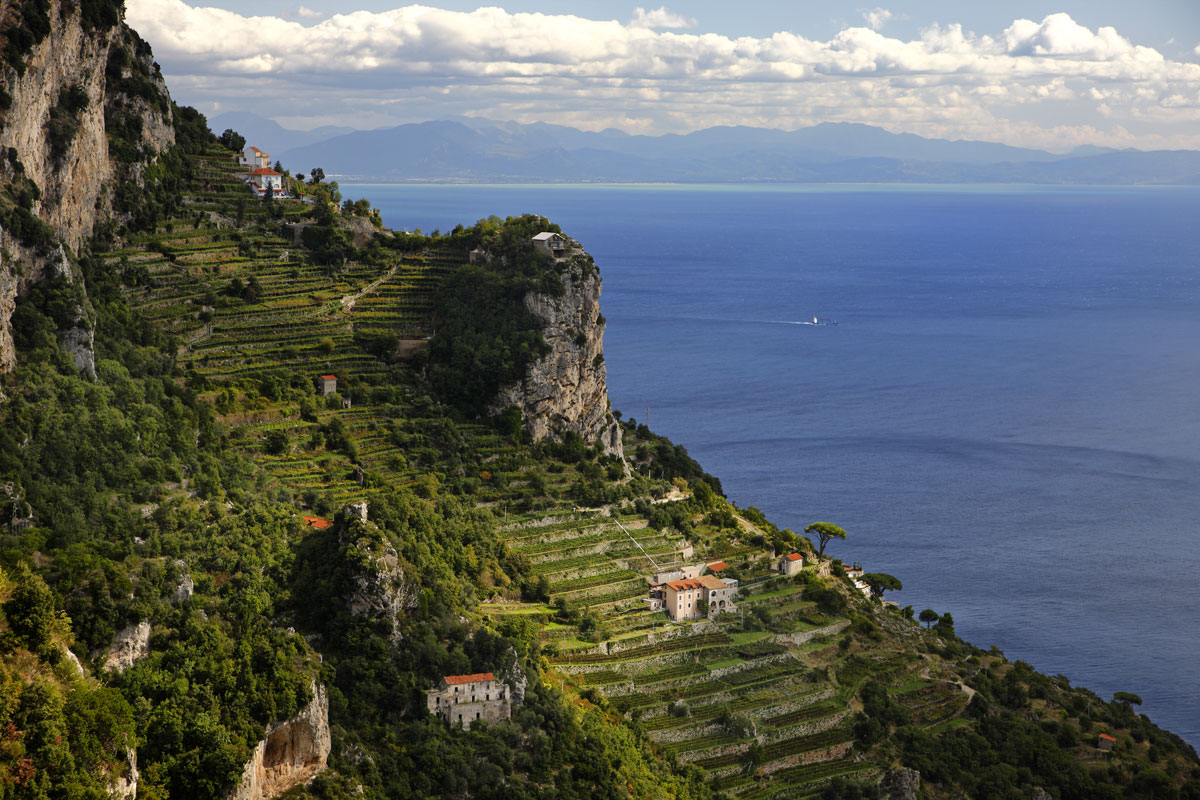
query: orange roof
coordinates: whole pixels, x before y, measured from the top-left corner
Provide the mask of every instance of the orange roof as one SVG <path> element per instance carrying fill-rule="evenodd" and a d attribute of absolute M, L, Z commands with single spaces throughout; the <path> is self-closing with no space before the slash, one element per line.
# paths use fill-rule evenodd
<path fill-rule="evenodd" d="M 700 588 L 701 584 L 698 579 L 683 579 L 685 580 L 667 581 L 665 585 L 677 591 Z"/>
<path fill-rule="evenodd" d="M 319 376 L 322 380 L 336 380 L 338 376 L 334 375 L 323 375 Z"/>
<path fill-rule="evenodd" d="M 280 173 L 268 168 L 260 168 L 249 172 L 248 175 L 267 175 L 278 176 L 282 174 Z"/>
<path fill-rule="evenodd" d="M 714 563 L 706 565 L 708 569 L 713 572 L 719 572 L 723 571 L 729 567 L 724 561 L 719 561 Z"/>
<path fill-rule="evenodd" d="M 804 558 L 801 554 L 793 552 L 785 556 L 786 559 L 792 561 L 802 560 Z"/>
<path fill-rule="evenodd" d="M 260 150 L 258 150 L 260 149 L 254 146 L 250 146 L 252 147 L 250 149 L 256 152 L 264 152 Z"/>
<path fill-rule="evenodd" d="M 726 584 L 713 576 L 706 575 L 699 578 L 693 579 L 687 579 L 667 582 L 665 585 L 677 591 L 702 588 L 717 589 L 721 589 L 726 588 Z"/>
<path fill-rule="evenodd" d="M 314 516 L 305 516 L 304 519 L 305 523 L 311 527 L 318 530 L 323 530 L 332 526 L 332 523 L 326 519 Z"/>
<path fill-rule="evenodd" d="M 1107 734 L 1101 733 L 1098 738 L 1105 740 L 1114 742 L 1117 741 L 1116 738 Z"/>
<path fill-rule="evenodd" d="M 444 679 L 447 684 L 454 685 L 458 685 L 495 680 L 494 674 L 490 672 L 465 675 L 461 675 L 445 676 Z"/>

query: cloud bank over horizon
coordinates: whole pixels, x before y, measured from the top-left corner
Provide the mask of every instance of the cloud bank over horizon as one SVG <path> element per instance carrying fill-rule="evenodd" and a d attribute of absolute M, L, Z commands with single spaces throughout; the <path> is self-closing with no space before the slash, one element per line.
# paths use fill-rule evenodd
<path fill-rule="evenodd" d="M 1200 64 L 1167 59 L 1157 50 L 1135 44 L 1111 27 L 1087 28 L 1061 12 L 1036 20 L 1020 19 L 993 35 L 976 34 L 956 24 L 930 24 L 912 41 L 888 37 L 880 31 L 893 13 L 883 7 L 864 12 L 865 26 L 849 26 L 824 42 L 783 30 L 767 37 L 732 37 L 692 30 L 696 22 L 667 8 L 637 9 L 631 21 L 595 20 L 567 14 L 511 13 L 495 6 L 464 13 L 414 5 L 378 13 L 359 11 L 307 22 L 268 16 L 251 17 L 174 0 L 128 0 L 127 20 L 152 45 L 178 99 L 207 111 L 249 110 L 301 128 L 335 123 L 371 127 L 460 115 L 564 124 L 594 130 L 613 126 L 631 133 L 685 132 L 715 125 L 746 125 L 791 129 L 826 121 L 866 123 L 931 137 L 977 139 L 1056 149 L 1088 144 L 1150 148 L 1200 148 Z"/>

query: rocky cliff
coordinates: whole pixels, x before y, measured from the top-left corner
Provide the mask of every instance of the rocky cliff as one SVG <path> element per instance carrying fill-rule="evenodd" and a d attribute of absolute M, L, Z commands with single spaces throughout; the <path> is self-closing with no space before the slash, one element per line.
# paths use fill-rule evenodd
<path fill-rule="evenodd" d="M 396 549 L 373 523 L 368 522 L 366 502 L 348 506 L 344 528 L 339 538 L 343 548 L 343 558 L 353 566 L 351 590 L 346 600 L 348 610 L 353 614 L 387 622 L 392 630 L 390 640 L 394 645 L 400 642 L 398 620 L 405 611 L 416 608 L 418 585 L 411 576 L 412 568 L 403 562 Z"/>
<path fill-rule="evenodd" d="M 312 688 L 313 700 L 296 716 L 269 728 L 264 739 L 259 742 L 252 757 L 246 765 L 240 782 L 230 796 L 230 800 L 269 800 L 309 781 L 325 769 L 331 746 L 331 736 L 328 719 L 328 700 L 325 686 L 315 683 Z"/>
<path fill-rule="evenodd" d="M 5 191 L 0 203 L 0 225 L 8 221 L 0 250 L 0 373 L 10 371 L 16 362 L 9 322 L 18 296 L 58 264 L 57 247 L 44 241 L 49 235 L 74 251 L 91 236 L 95 224 L 113 214 L 114 186 L 122 182 L 139 182 L 146 165 L 174 143 L 169 96 L 147 45 L 119 20 L 119 7 L 104 4 L 109 16 L 99 15 L 70 0 L 4 2 L 0 35 L 11 41 L 21 36 L 34 41 L 22 58 L 0 63 L 0 154 L 0 185 Z M 87 371 L 88 359 L 75 354 L 90 349 L 91 332 L 85 307 L 80 309 L 80 323 L 63 335 L 77 364 Z M 28 211 L 47 227 L 33 232 L 29 220 L 14 219 L 18 207 Z M 111 148 L 120 145 L 119 157 Z"/>
<path fill-rule="evenodd" d="M 490 407 L 494 414 L 514 406 L 521 410 L 525 426 L 535 441 L 556 438 L 569 431 L 577 433 L 588 442 L 600 445 L 607 454 L 623 457 L 621 429 L 611 413 L 607 389 L 607 375 L 603 352 L 604 319 L 600 311 L 601 280 L 589 256 L 575 256 L 573 266 L 562 274 L 562 296 L 530 292 L 525 298 L 525 307 L 543 323 L 542 336 L 550 348 L 549 354 L 529 366 L 523 381 L 502 389 Z"/>

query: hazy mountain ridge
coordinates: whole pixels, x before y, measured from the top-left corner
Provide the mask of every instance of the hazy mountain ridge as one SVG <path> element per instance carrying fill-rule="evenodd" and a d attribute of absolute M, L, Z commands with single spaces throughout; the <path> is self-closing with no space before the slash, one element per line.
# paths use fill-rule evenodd
<path fill-rule="evenodd" d="M 213 130 L 232 125 L 252 141 L 261 140 L 286 167 L 305 170 L 319 164 L 329 173 L 351 178 L 392 182 L 843 182 L 1022 183 L 1111 185 L 1200 183 L 1200 152 L 1117 150 L 1086 145 L 1063 154 L 980 141 L 930 139 L 910 134 L 894 134 L 877 127 L 848 123 L 825 123 L 794 131 L 744 127 L 715 127 L 687 134 L 633 135 L 610 129 L 595 133 L 547 123 L 526 124 L 462 118 L 409 124 L 372 130 L 319 129 L 309 132 L 287 131 L 272 121 L 246 114 L 215 117 Z M 330 130 L 343 132 L 321 139 Z"/>

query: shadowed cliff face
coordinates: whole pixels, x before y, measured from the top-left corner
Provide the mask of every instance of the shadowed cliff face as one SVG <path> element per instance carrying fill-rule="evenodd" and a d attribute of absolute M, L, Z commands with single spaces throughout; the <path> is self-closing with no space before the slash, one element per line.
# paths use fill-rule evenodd
<path fill-rule="evenodd" d="M 167 91 L 148 48 L 125 24 L 86 30 L 78 4 L 53 1 L 49 11 L 50 32 L 26 54 L 23 75 L 7 64 L 0 64 L 0 83 L 12 103 L 0 116 L 0 188 L 28 178 L 38 190 L 29 210 L 50 228 L 67 248 L 78 249 L 91 235 L 96 223 L 111 216 L 116 183 L 123 180 L 139 181 L 147 163 L 174 143 Z M 23 243 L 10 231 L 5 231 L 0 252 L 0 374 L 16 366 L 10 322 L 17 297 L 49 273 L 57 257 Z M 110 154 L 109 135 L 117 124 L 134 160 L 123 164 Z M 87 335 L 75 334 L 70 343 L 76 349 L 90 339 L 90 327 Z M 23 3 L 5 3 L 17 9 Z"/>
<path fill-rule="evenodd" d="M 623 457 L 621 429 L 611 414 L 606 382 L 607 374 L 603 354 L 603 334 L 605 325 L 600 310 L 601 279 L 594 269 L 571 269 L 562 276 L 564 290 L 562 296 L 532 293 L 525 296 L 525 307 L 543 323 L 542 337 L 550 347 L 550 353 L 529 366 L 523 381 L 503 388 L 492 404 L 493 414 L 514 406 L 520 409 L 526 428 L 536 442 L 556 437 L 569 431 L 577 433 L 587 442 L 600 445 L 607 454 Z"/>
<path fill-rule="evenodd" d="M 270 800 L 312 779 L 325 769 L 331 748 L 331 736 L 328 719 L 328 701 L 325 686 L 313 684 L 313 700 L 294 717 L 268 729 L 266 737 L 259 742 L 251 759 L 246 765 L 239 786 L 230 794 L 230 800 Z"/>

